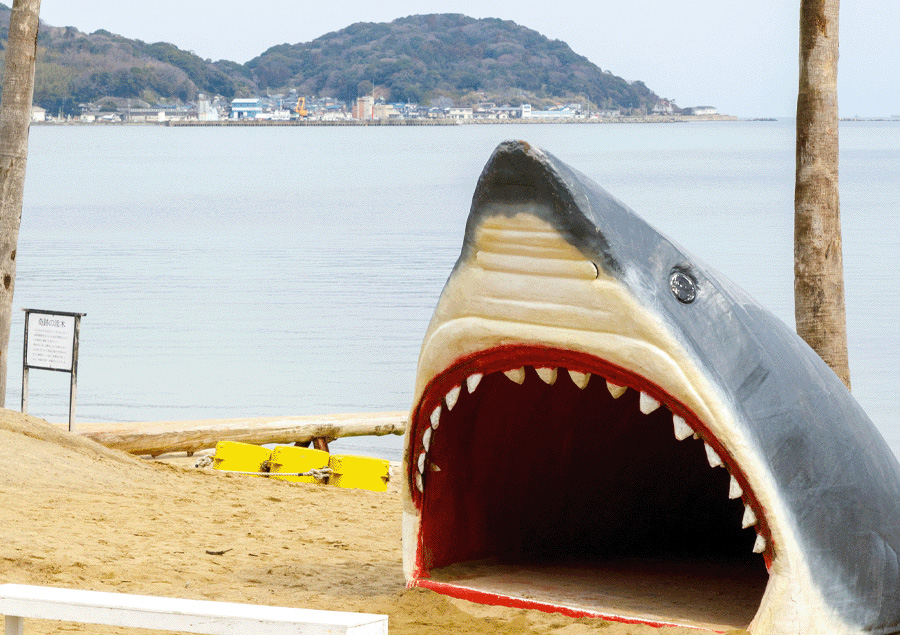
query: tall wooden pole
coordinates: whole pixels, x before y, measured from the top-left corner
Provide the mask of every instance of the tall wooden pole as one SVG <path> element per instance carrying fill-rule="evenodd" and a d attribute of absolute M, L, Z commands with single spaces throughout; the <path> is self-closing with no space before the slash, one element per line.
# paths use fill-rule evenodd
<path fill-rule="evenodd" d="M 801 0 L 800 33 L 800 67 L 796 125 L 795 238 L 795 317 L 797 331 L 836 373 L 849 389 L 850 383 L 847 344 L 838 181 L 838 123 L 837 84 L 839 0 Z"/>
<path fill-rule="evenodd" d="M 29 127 L 31 119 L 40 0 L 14 0 L 11 13 L 0 104 L 0 406 L 5 406 L 9 342 L 11 326 L 11 316 L 16 264 L 16 253 L 23 198 Z"/>

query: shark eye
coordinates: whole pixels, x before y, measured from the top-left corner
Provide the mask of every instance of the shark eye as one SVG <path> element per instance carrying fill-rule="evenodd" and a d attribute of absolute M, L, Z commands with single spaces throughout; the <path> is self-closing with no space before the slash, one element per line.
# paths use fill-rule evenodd
<path fill-rule="evenodd" d="M 690 304 L 696 299 L 697 291 L 697 282 L 693 276 L 681 269 L 674 269 L 669 278 L 670 288 L 673 294 L 678 301 L 684 304 Z"/>

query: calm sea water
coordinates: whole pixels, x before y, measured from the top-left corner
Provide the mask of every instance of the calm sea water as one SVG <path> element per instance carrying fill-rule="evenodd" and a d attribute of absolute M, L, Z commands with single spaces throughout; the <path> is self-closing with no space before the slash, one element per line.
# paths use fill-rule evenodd
<path fill-rule="evenodd" d="M 636 125 L 528 125 L 401 128 L 279 128 L 33 127 L 19 249 L 7 406 L 19 407 L 24 307 L 83 313 L 76 422 L 173 420 L 409 409 L 419 345 L 443 284 L 457 256 L 471 195 L 482 167 L 498 141 L 519 137 L 547 149 L 588 175 L 698 257 L 738 283 L 789 324 L 793 324 L 792 263 L 793 125 L 790 121 Z M 900 387 L 900 293 L 900 122 L 854 122 L 841 124 L 841 195 L 853 393 L 900 456 L 900 428 L 895 403 Z M 68 375 L 43 371 L 30 372 L 29 412 L 53 421 L 67 421 Z M 401 438 L 341 440 L 336 448 L 392 458 L 400 457 Z"/>

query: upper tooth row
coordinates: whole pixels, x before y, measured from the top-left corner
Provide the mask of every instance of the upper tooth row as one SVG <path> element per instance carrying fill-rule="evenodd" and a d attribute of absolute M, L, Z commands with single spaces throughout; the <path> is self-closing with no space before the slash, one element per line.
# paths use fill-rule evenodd
<path fill-rule="evenodd" d="M 430 426 L 423 435 L 423 443 L 424 451 L 418 456 L 415 483 L 420 492 L 424 491 L 423 476 L 426 470 L 426 462 L 433 432 L 440 424 L 442 405 L 437 405 L 430 415 Z M 700 438 L 683 417 L 672 413 L 675 438 L 683 441 L 689 437 Z M 642 391 L 639 400 L 639 409 L 645 415 L 656 411 L 661 405 L 660 401 Z M 555 384 L 558 374 L 558 369 L 554 367 L 535 367 L 535 371 L 542 381 L 549 385 Z M 590 373 L 568 370 L 568 374 L 575 385 L 583 390 L 592 378 Z M 726 467 L 720 456 L 708 443 L 703 442 L 708 461 L 711 467 Z M 444 403 L 449 411 L 455 406 L 461 393 L 461 384 L 450 389 L 445 396 Z M 526 376 L 525 366 L 505 371 L 504 375 L 516 384 L 522 384 Z M 743 490 L 735 477 L 731 474 L 728 493 L 730 500 L 743 496 Z M 757 518 L 751 507 L 745 503 L 745 511 L 742 521 L 743 529 L 757 524 Z M 473 394 L 483 377 L 483 373 L 473 373 L 466 378 L 467 392 Z M 609 392 L 614 399 L 618 399 L 629 389 L 625 386 L 620 386 L 607 380 L 606 384 Z M 754 553 L 762 553 L 766 547 L 766 538 L 758 534 L 753 549 Z"/>

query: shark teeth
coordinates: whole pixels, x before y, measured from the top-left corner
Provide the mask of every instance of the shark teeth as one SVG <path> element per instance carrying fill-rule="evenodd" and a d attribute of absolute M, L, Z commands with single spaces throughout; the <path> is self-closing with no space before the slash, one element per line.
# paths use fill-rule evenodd
<path fill-rule="evenodd" d="M 537 374 L 542 381 L 548 385 L 554 385 L 557 379 L 558 370 L 557 368 L 541 367 L 536 367 L 535 370 Z"/>
<path fill-rule="evenodd" d="M 745 505 L 745 509 L 744 514 L 742 520 L 742 528 L 746 529 L 756 524 L 757 522 L 757 518 L 751 507 L 749 505 Z"/>
<path fill-rule="evenodd" d="M 445 402 L 447 406 L 448 410 L 452 410 L 456 404 L 458 400 L 461 390 L 461 386 L 458 385 L 454 387 L 446 394 L 445 398 Z"/>
<path fill-rule="evenodd" d="M 743 495 L 743 491 L 741 487 L 735 477 L 731 474 L 729 486 L 729 491 L 728 495 L 730 499 L 737 499 Z"/>
<path fill-rule="evenodd" d="M 440 404 L 433 409 L 429 416 L 430 426 L 426 427 L 422 437 L 422 450 L 417 457 L 413 471 L 414 487 L 424 495 L 424 476 L 426 470 L 439 471 L 436 465 L 428 463 L 428 454 L 431 448 L 435 431 L 440 424 L 444 405 L 448 412 L 453 410 L 462 396 L 462 382 L 449 389 Z M 672 413 L 672 424 L 675 437 L 679 442 L 690 438 L 702 440 L 707 461 L 712 468 L 723 467 L 729 469 L 722 457 L 701 435 L 703 431 L 698 432 L 682 416 Z M 642 390 L 639 394 L 638 406 L 641 413 L 648 415 L 659 409 L 664 403 Z M 547 366 L 534 366 L 533 370 L 543 383 L 549 386 L 556 385 L 560 368 Z M 564 369 L 577 388 L 584 390 L 588 387 L 593 373 Z M 747 529 L 759 525 L 759 517 L 745 498 L 743 515 L 741 521 L 742 528 Z M 734 474 L 729 474 L 728 499 L 744 498 L 745 491 Z M 502 371 L 507 379 L 522 386 L 527 377 L 526 366 Z M 465 378 L 466 391 L 472 395 L 484 379 L 484 373 L 472 373 Z M 619 399 L 628 391 L 628 387 L 605 380 L 607 390 L 613 399 Z M 753 549 L 753 553 L 764 554 L 769 547 L 767 539 L 757 526 L 757 534 Z"/>
<path fill-rule="evenodd" d="M 611 396 L 615 399 L 617 399 L 623 395 L 627 391 L 627 387 L 617 385 L 607 380 L 606 384 L 609 392 Z"/>
<path fill-rule="evenodd" d="M 723 461 L 713 448 L 708 444 L 704 443 L 707 459 L 711 467 L 723 467 L 724 465 Z"/>
<path fill-rule="evenodd" d="M 436 429 L 439 426 L 441 413 L 441 407 L 439 404 L 432 412 L 430 416 L 430 424 L 432 429 Z"/>
<path fill-rule="evenodd" d="M 586 373 L 575 371 L 569 370 L 568 373 L 573 382 L 578 388 L 583 390 L 588 384 L 591 376 L 590 373 Z"/>
<path fill-rule="evenodd" d="M 524 382 L 526 375 L 525 366 L 514 369 L 504 371 L 504 375 L 509 379 L 515 383 L 520 384 Z"/>
<path fill-rule="evenodd" d="M 759 554 L 763 553 L 766 550 L 767 542 L 764 536 L 757 534 L 753 549 L 753 552 Z"/>
<path fill-rule="evenodd" d="M 694 431 L 686 422 L 684 418 L 673 414 L 673 424 L 675 437 L 680 441 L 684 440 L 694 435 Z"/>
<path fill-rule="evenodd" d="M 662 403 L 644 392 L 640 392 L 639 408 L 642 413 L 646 415 L 651 413 L 658 409 Z"/>

